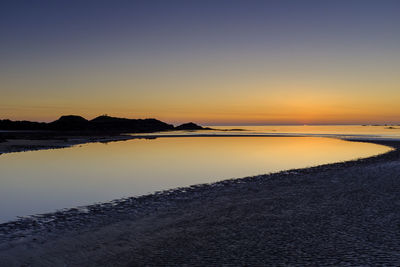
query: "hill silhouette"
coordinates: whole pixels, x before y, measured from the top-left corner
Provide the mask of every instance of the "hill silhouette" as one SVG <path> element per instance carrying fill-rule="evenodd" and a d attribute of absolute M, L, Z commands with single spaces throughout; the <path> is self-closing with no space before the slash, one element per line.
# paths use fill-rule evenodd
<path fill-rule="evenodd" d="M 112 129 L 117 131 L 128 132 L 149 132 L 158 131 L 173 130 L 174 126 L 158 120 L 156 119 L 133 119 L 119 118 L 107 116 L 103 115 L 96 118 L 90 121 L 89 120 L 89 125 L 90 129 L 95 130 L 105 130 Z"/>
<path fill-rule="evenodd" d="M 183 124 L 177 127 L 166 123 L 156 119 L 134 119 L 120 118 L 103 115 L 90 120 L 89 120 L 77 115 L 65 115 L 54 121 L 49 123 L 45 123 L 26 121 L 22 121 L 0 120 L 0 130 L 15 130 L 38 131 L 76 132 L 85 132 L 90 133 L 94 132 L 99 133 L 132 133 L 151 132 L 173 130 L 197 130 L 206 129 L 192 122 Z"/>
<path fill-rule="evenodd" d="M 84 118 L 80 116 L 74 115 L 68 115 L 66 116 L 62 116 L 57 120 L 50 123 L 48 125 L 49 128 L 55 130 L 87 130 L 89 127 L 89 121 Z"/>
<path fill-rule="evenodd" d="M 188 122 L 190 123 L 185 123 L 180 125 L 174 128 L 177 130 L 202 130 L 206 128 L 203 128 L 203 127 L 196 124 L 192 122 Z"/>

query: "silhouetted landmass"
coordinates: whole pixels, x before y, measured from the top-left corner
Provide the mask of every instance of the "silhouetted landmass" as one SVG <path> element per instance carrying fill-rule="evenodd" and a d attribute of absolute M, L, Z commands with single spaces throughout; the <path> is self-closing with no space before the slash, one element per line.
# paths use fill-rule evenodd
<path fill-rule="evenodd" d="M 186 123 L 175 128 L 173 125 L 154 119 L 133 119 L 119 118 L 103 115 L 91 120 L 75 115 L 67 115 L 49 123 L 45 123 L 22 121 L 0 120 L 0 154 L 25 151 L 62 148 L 69 147 L 74 145 L 95 142 L 106 142 L 127 140 L 135 138 L 156 138 L 156 136 L 150 137 L 151 136 L 142 137 L 127 135 L 129 133 L 147 133 L 180 130 L 211 130 L 211 128 L 202 127 L 193 123 Z"/>
<path fill-rule="evenodd" d="M 206 129 L 206 128 L 203 127 L 196 124 L 192 122 L 188 123 L 185 123 L 180 125 L 174 128 L 177 130 L 201 130 Z M 208 129 L 209 129 L 208 127 L 207 130 Z"/>
<path fill-rule="evenodd" d="M 134 119 L 118 118 L 106 116 L 100 116 L 88 122 L 90 129 L 103 131 L 104 130 L 109 130 L 111 129 L 115 131 L 124 132 L 151 132 L 160 131 L 173 130 L 174 126 L 158 120 L 156 119 Z"/>
<path fill-rule="evenodd" d="M 203 127 L 192 122 L 183 124 L 176 127 L 156 119 L 132 119 L 112 117 L 105 115 L 100 116 L 90 120 L 88 120 L 80 116 L 74 115 L 65 115 L 54 121 L 49 123 L 45 123 L 26 121 L 22 121 L 0 120 L 0 130 L 5 130 L 12 131 L 16 130 L 35 131 L 48 131 L 90 133 L 90 134 L 94 133 L 98 134 L 103 132 L 110 133 L 139 133 L 163 131 L 174 130 L 211 130 L 211 128 Z"/>
<path fill-rule="evenodd" d="M 0 120 L 0 130 L 44 130 L 47 128 L 47 124 L 45 123 L 34 122 L 28 121 L 12 121 L 8 119 L 4 119 L 6 120 Z"/>
<path fill-rule="evenodd" d="M 59 119 L 48 124 L 49 128 L 55 130 L 86 130 L 90 128 L 89 123 L 89 121 L 84 118 L 80 116 L 72 115 L 68 115 L 66 116 L 61 116 Z"/>
<path fill-rule="evenodd" d="M 117 118 L 103 115 L 89 121 L 80 116 L 73 115 L 61 116 L 58 120 L 48 123 L 43 123 L 26 121 L 22 121 L 0 120 L 0 130 L 18 130 L 41 131 L 68 131 L 91 132 L 101 133 L 102 132 L 125 133 L 129 132 L 133 133 L 140 132 L 151 132 L 171 130 L 175 129 L 173 125 L 154 119 L 135 119 Z"/>

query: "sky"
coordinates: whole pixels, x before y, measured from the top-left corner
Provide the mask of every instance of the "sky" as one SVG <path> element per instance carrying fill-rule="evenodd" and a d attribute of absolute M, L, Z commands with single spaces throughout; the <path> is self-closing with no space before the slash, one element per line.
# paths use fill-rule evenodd
<path fill-rule="evenodd" d="M 134 118 L 155 118 L 174 124 L 191 121 L 206 125 L 277 124 L 353 124 L 400 123 L 400 1 L 380 0 L 311 1 L 303 0 L 242 0 L 129 1 L 117 0 L 14 1 L 2 0 L 0 4 L 0 119 L 51 121 L 62 115 L 71 114 L 81 115 L 88 119 L 104 114 L 112 116 Z"/>

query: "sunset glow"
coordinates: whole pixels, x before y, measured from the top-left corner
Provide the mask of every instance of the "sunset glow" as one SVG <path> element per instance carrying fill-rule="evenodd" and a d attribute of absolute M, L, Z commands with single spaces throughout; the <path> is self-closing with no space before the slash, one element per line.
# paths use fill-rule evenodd
<path fill-rule="evenodd" d="M 64 2 L 60 5 L 48 4 L 36 5 L 33 1 L 17 6 L 12 1 L 0 3 L 2 32 L 0 36 L 0 115 L 1 119 L 52 121 L 64 114 L 78 114 L 90 119 L 102 114 L 132 118 L 156 118 L 175 124 L 192 120 L 205 125 L 242 124 L 351 124 L 400 123 L 400 33 L 400 2 L 386 1 L 378 6 L 372 1 L 287 1 L 250 1 L 167 1 L 127 1 L 118 6 L 108 1 Z"/>

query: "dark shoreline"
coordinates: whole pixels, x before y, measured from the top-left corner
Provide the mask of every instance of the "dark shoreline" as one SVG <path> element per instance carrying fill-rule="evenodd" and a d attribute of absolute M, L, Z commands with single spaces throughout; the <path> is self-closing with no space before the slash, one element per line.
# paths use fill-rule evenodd
<path fill-rule="evenodd" d="M 395 148 L 391 152 L 368 158 L 317 166 L 308 168 L 296 169 L 275 173 L 242 178 L 225 180 L 210 184 L 204 184 L 158 192 L 153 194 L 116 200 L 110 202 L 65 210 L 41 215 L 37 215 L 6 223 L 0 224 L 0 263 L 2 263 L 2 252 L 7 253 L 8 249 L 12 249 L 20 243 L 40 245 L 40 242 L 59 238 L 65 235 L 77 235 L 126 221 L 133 222 L 160 212 L 169 212 L 183 208 L 191 202 L 195 203 L 199 202 L 210 203 L 218 196 L 224 196 L 229 198 L 241 192 L 256 191 L 260 188 L 274 184 L 278 185 L 289 181 L 293 182 L 311 177 L 324 175 L 324 173 L 337 173 L 356 168 L 364 169 L 390 162 L 398 162 L 400 158 L 400 142 L 393 141 L 350 140 L 352 141 L 367 142 L 389 146 Z M 395 261 L 400 263 L 400 255 Z M 169 263 L 177 263 L 175 260 Z M 138 263 L 147 262 L 142 260 Z M 308 182 L 303 185 L 307 187 Z"/>
<path fill-rule="evenodd" d="M 48 138 L 48 137 L 40 139 L 33 137 L 22 137 L 15 139 L 7 139 L 0 143 L 0 155 L 2 154 L 24 152 L 41 150 L 58 149 L 66 148 L 74 146 L 83 144 L 100 142 L 104 143 L 129 140 L 134 138 L 128 135 L 103 135 L 93 136 L 65 135 L 61 135 Z"/>

